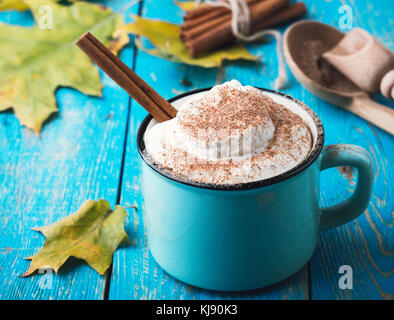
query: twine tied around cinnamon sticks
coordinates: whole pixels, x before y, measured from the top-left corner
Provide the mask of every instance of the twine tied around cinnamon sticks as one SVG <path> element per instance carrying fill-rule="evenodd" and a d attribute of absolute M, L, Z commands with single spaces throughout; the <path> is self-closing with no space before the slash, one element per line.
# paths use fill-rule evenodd
<path fill-rule="evenodd" d="M 181 30 L 181 39 L 188 48 L 190 54 L 194 57 L 226 45 L 237 39 L 247 42 L 269 35 L 275 37 L 279 68 L 277 78 L 274 84 L 275 89 L 279 89 L 283 87 L 287 81 L 287 74 L 284 61 L 282 46 L 282 36 L 280 32 L 274 29 L 264 29 L 300 17 L 306 13 L 306 8 L 304 3 L 296 3 L 290 6 L 290 0 L 216 0 L 218 1 L 207 0 L 201 6 L 186 12 Z M 195 0 L 196 5 L 201 5 L 201 0 Z"/>

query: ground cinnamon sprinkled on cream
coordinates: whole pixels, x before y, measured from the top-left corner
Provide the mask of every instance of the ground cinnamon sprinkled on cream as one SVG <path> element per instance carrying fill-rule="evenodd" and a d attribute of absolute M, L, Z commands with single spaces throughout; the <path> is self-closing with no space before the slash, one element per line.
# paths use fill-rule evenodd
<path fill-rule="evenodd" d="M 305 159 L 311 148 L 312 140 L 309 130 L 302 118 L 254 88 L 241 86 L 238 82 L 232 81 L 223 85 L 215 87 L 201 98 L 195 99 L 180 109 L 176 118 L 154 126 L 148 133 L 145 139 L 148 153 L 157 164 L 180 178 L 203 183 L 224 184 L 236 184 L 260 180 L 277 175 L 290 169 Z"/>
<path fill-rule="evenodd" d="M 218 95 L 211 95 L 201 99 L 191 102 L 191 106 L 194 112 L 181 112 L 178 118 L 178 123 L 190 134 L 196 136 L 202 131 L 209 130 L 212 132 L 221 130 L 225 132 L 248 128 L 250 126 L 254 127 L 267 121 L 269 116 L 268 111 L 264 106 L 269 107 L 273 102 L 270 98 L 263 96 L 257 91 L 247 90 L 249 91 L 242 91 L 229 85 L 225 90 L 218 90 Z M 215 105 L 214 112 L 212 112 L 211 105 Z M 240 101 L 244 102 L 241 104 L 237 103 Z"/>

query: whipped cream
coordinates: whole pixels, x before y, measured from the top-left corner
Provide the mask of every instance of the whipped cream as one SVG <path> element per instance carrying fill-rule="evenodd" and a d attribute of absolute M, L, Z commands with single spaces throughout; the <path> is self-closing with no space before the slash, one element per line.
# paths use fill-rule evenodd
<path fill-rule="evenodd" d="M 156 124 L 147 131 L 145 135 L 146 151 L 155 163 L 170 173 L 183 179 L 204 183 L 223 185 L 244 183 L 261 180 L 278 175 L 292 168 L 305 159 L 311 150 L 312 138 L 307 125 L 303 121 L 301 117 L 289 110 L 284 106 L 275 102 L 261 91 L 251 86 L 242 86 L 236 79 L 221 85 L 217 85 L 202 95 L 190 99 L 179 108 L 177 115 L 174 119 Z"/>

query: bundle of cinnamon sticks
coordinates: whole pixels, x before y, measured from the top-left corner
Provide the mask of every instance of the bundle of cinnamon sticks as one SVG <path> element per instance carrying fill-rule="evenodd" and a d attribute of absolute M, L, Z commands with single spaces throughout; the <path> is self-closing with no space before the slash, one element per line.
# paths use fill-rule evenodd
<path fill-rule="evenodd" d="M 235 37 L 232 31 L 231 24 L 232 15 L 231 10 L 225 7 L 207 5 L 206 3 L 190 10 L 186 11 L 181 29 L 181 39 L 188 49 L 189 53 L 192 57 L 196 57 L 214 50 L 228 45 L 235 41 Z M 249 34 L 284 23 L 302 16 L 307 12 L 306 7 L 304 3 L 300 2 L 294 4 L 290 4 L 290 0 L 246 0 L 249 7 L 250 15 L 250 29 Z"/>

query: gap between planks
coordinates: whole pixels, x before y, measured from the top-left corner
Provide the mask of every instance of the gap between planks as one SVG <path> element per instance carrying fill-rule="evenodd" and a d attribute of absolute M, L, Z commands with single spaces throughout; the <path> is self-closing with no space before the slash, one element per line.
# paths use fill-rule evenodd
<path fill-rule="evenodd" d="M 132 99 L 133 98 L 129 97 L 128 102 L 128 109 L 127 113 L 126 126 L 124 134 L 122 158 L 120 172 L 119 181 L 117 191 L 116 205 L 120 205 L 121 194 L 123 179 L 124 168 L 126 155 L 127 144 L 127 140 L 129 129 L 130 123 L 130 119 L 132 107 Z M 113 262 L 112 262 L 105 276 L 104 285 L 103 300 L 109 300 L 109 295 L 110 289 L 111 279 L 113 268 Z M 135 69 L 138 51 L 134 41 L 132 43 L 133 52 L 133 56 L 131 69 Z M 141 0 L 138 4 L 138 11 L 137 15 L 141 17 L 144 0 Z"/>

